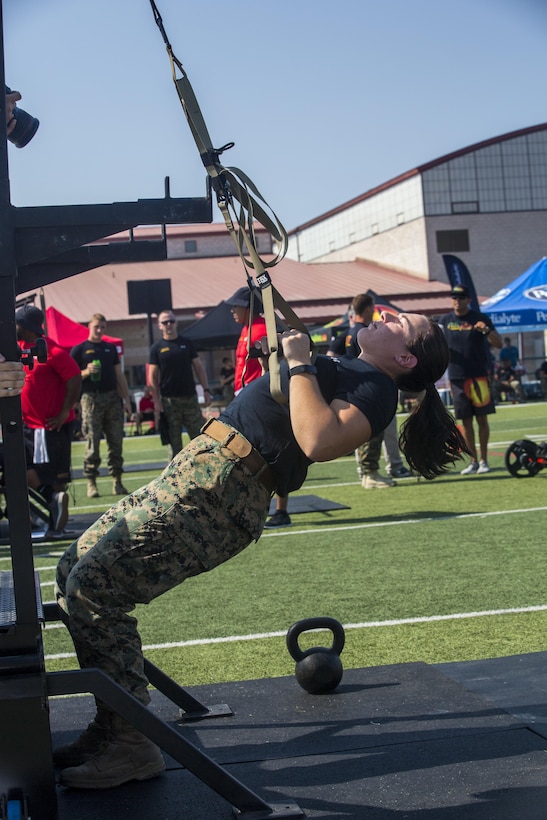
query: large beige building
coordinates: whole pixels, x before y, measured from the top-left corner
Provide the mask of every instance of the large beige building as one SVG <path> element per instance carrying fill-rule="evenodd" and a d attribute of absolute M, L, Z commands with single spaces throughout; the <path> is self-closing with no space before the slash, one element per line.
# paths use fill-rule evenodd
<path fill-rule="evenodd" d="M 470 271 L 478 293 L 485 296 L 493 294 L 547 253 L 547 124 L 541 124 L 500 136 L 468 147 L 420 166 L 290 231 L 289 257 L 302 262 L 328 262 L 364 259 L 429 280 L 447 280 L 442 257 L 443 252 L 460 257 Z"/>

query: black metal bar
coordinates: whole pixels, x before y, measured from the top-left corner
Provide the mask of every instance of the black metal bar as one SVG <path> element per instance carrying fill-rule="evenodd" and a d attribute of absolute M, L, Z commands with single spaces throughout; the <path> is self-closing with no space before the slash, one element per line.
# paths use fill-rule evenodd
<path fill-rule="evenodd" d="M 84 669 L 73 671 L 47 673 L 47 688 L 49 696 L 90 692 L 105 703 L 112 709 L 194 774 L 202 781 L 242 813 L 249 812 L 267 812 L 260 816 L 281 818 L 302 817 L 303 813 L 296 807 L 290 805 L 289 813 L 280 813 L 236 779 L 178 732 L 170 727 L 100 670 L 96 669 Z"/>
<path fill-rule="evenodd" d="M 18 292 L 23 293 L 55 281 L 63 280 L 77 274 L 94 269 L 106 264 L 146 261 L 161 261 L 167 259 L 167 249 L 165 240 L 146 241 L 133 242 L 113 242 L 98 246 L 85 246 L 46 260 L 21 267 L 18 272 Z"/>
<path fill-rule="evenodd" d="M 28 511 L 26 467 L 20 397 L 0 399 L 4 449 L 4 470 L 6 478 L 5 492 L 10 514 L 10 535 L 14 591 L 17 609 L 17 623 L 32 625 L 38 635 L 37 604 L 35 591 L 30 520 Z M 19 360 L 20 352 L 16 342 L 15 313 L 15 281 L 17 274 L 17 267 L 14 236 L 13 212 L 10 201 L 4 91 L 3 40 L 2 36 L 0 60 L 0 92 L 2 99 L 0 110 L 0 352 L 8 359 Z M 0 2 L 0 24 L 2 19 Z"/>
<path fill-rule="evenodd" d="M 144 672 L 151 684 L 164 694 L 174 703 L 180 707 L 184 713 L 181 717 L 186 720 L 199 720 L 212 717 L 224 717 L 233 715 L 233 712 L 227 704 L 218 704 L 207 707 L 180 686 L 150 661 L 145 658 L 144 665 Z"/>
<path fill-rule="evenodd" d="M 44 620 L 47 622 L 51 622 L 55 621 L 64 620 L 61 615 L 61 611 L 59 607 L 56 602 L 44 602 L 43 605 L 43 610 Z"/>
<path fill-rule="evenodd" d="M 208 712 L 207 707 L 203 705 L 200 701 L 194 698 L 181 687 L 180 687 L 168 676 L 160 669 L 147 659 L 145 659 L 144 666 L 144 672 L 150 683 L 158 689 L 164 694 L 174 703 L 186 711 L 199 714 Z"/>
<path fill-rule="evenodd" d="M 19 268 L 79 247 L 88 243 L 140 225 L 178 224 L 194 222 L 212 222 L 212 205 L 210 197 L 199 198 L 181 198 L 145 199 L 129 202 L 102 204 L 11 208 L 16 237 L 15 241 L 17 260 Z"/>

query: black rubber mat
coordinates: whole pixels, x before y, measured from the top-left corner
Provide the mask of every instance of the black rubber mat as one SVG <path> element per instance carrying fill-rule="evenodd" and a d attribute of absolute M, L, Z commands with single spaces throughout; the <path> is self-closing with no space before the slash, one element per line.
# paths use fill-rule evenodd
<path fill-rule="evenodd" d="M 180 720 L 178 708 L 155 690 L 150 708 L 270 805 L 297 804 L 306 817 L 344 820 L 544 820 L 547 794 L 544 738 L 533 729 L 535 714 L 524 720 L 498 705 L 496 698 L 510 699 L 511 681 L 530 664 L 542 676 L 543 692 L 547 691 L 546 653 L 503 659 L 506 675 L 500 680 L 497 660 L 474 662 L 473 670 L 465 664 L 451 664 L 450 677 L 438 668 L 419 663 L 385 667 L 346 670 L 337 692 L 319 696 L 308 695 L 291 677 L 195 687 L 189 692 L 205 705 L 228 703 L 234 716 L 187 723 Z M 231 804 L 173 759 L 166 756 L 167 770 L 164 776 L 145 783 L 133 783 L 104 793 L 59 791 L 59 820 L 147 817 L 160 817 L 164 820 L 223 820 L 233 817 Z M 86 726 L 93 712 L 93 700 L 88 696 L 50 700 L 53 745 L 68 741 Z M 467 687 L 466 675 L 476 681 L 480 666 L 483 693 L 479 694 Z"/>
<path fill-rule="evenodd" d="M 350 507 L 315 495 L 289 495 L 287 510 L 290 515 L 313 512 L 326 512 L 344 509 L 350 509 Z M 276 500 L 272 497 L 270 508 L 270 515 L 274 513 L 276 509 Z"/>

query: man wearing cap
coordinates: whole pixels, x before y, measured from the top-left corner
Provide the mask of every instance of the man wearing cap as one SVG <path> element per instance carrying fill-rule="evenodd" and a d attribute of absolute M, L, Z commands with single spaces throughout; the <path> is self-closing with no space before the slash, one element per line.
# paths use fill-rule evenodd
<path fill-rule="evenodd" d="M 450 359 L 448 371 L 456 418 L 461 420 L 464 437 L 472 459 L 469 465 L 461 471 L 463 475 L 488 473 L 490 469 L 487 458 L 489 435 L 488 415 L 496 412 L 488 377 L 490 353 L 490 346 L 501 349 L 502 341 L 488 316 L 470 308 L 470 292 L 464 285 L 455 285 L 451 291 L 452 305 L 452 312 L 440 317 L 439 323 L 443 329 L 449 346 Z M 477 454 L 472 418 L 476 418 L 478 430 L 480 459 Z"/>
<path fill-rule="evenodd" d="M 44 338 L 47 346 L 47 360 L 43 363 L 35 359 L 31 370 L 25 365 L 26 377 L 21 395 L 22 413 L 26 438 L 33 453 L 33 462 L 28 474 L 29 485 L 40 492 L 48 504 L 50 515 L 50 535 L 61 535 L 67 523 L 69 498 L 65 491 L 70 479 L 73 408 L 79 397 L 81 384 L 80 370 L 70 355 L 52 340 L 44 336 L 43 327 L 44 316 L 41 310 L 32 305 L 26 305 L 15 313 L 18 343 L 22 350 L 33 347 L 39 337 Z"/>
<path fill-rule="evenodd" d="M 261 339 L 268 335 L 264 318 L 260 315 L 262 305 L 258 298 L 254 300 L 252 321 L 249 323 L 250 313 L 251 290 L 247 287 L 241 287 L 224 303 L 229 306 L 234 319 L 242 328 L 236 349 L 235 362 L 234 390 L 236 395 L 245 385 L 258 378 L 263 374 L 262 359 L 248 355 L 252 349 L 256 351 Z"/>
<path fill-rule="evenodd" d="M 178 333 L 176 317 L 171 310 L 163 310 L 158 317 L 158 326 L 163 337 L 151 347 L 149 359 L 149 376 L 154 402 L 156 429 L 160 429 L 160 412 L 164 413 L 167 424 L 171 454 L 173 458 L 182 448 L 182 428 L 185 427 L 191 440 L 198 436 L 204 421 L 196 393 L 195 378 L 203 388 L 205 408 L 211 404 L 212 398 L 205 369 L 191 341 Z"/>

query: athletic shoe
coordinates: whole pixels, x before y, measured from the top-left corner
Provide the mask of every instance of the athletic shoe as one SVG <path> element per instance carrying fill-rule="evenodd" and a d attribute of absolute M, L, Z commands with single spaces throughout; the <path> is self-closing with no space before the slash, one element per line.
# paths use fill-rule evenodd
<path fill-rule="evenodd" d="M 481 460 L 478 467 L 477 473 L 480 474 L 484 474 L 490 472 L 490 468 L 487 462 L 482 460 Z"/>
<path fill-rule="evenodd" d="M 388 488 L 396 486 L 396 481 L 389 476 L 383 476 L 376 472 L 375 472 L 365 474 L 362 480 L 362 485 L 364 489 L 368 489 L 375 488 L 375 489 Z"/>
<path fill-rule="evenodd" d="M 265 524 L 265 528 L 277 528 L 288 527 L 292 525 L 292 522 L 290 517 L 286 511 L 278 510 L 268 519 Z"/>
<path fill-rule="evenodd" d="M 69 498 L 67 492 L 54 492 L 49 508 L 51 515 L 51 529 L 55 532 L 62 532 L 67 524 L 68 518 L 68 514 Z"/>
<path fill-rule="evenodd" d="M 472 461 L 466 468 L 462 469 L 460 474 L 463 475 L 470 475 L 479 472 L 479 466 L 478 462 L 474 461 Z"/>
<path fill-rule="evenodd" d="M 403 465 L 399 467 L 395 468 L 388 471 L 388 475 L 396 479 L 401 479 L 414 477 L 414 473 Z"/>

